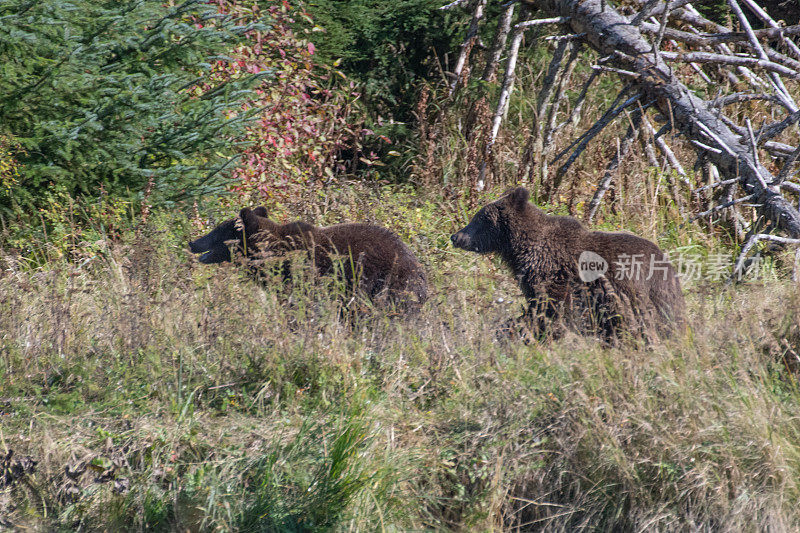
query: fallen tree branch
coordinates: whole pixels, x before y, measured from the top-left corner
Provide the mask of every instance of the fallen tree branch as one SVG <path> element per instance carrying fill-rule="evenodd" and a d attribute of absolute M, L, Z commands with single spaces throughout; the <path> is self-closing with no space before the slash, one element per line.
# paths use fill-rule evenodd
<path fill-rule="evenodd" d="M 569 22 L 569 17 L 553 17 L 555 18 L 535 19 L 526 21 L 516 24 L 514 27 L 515 30 L 520 30 L 529 28 L 535 26 L 549 24 L 561 24 Z"/>
<path fill-rule="evenodd" d="M 630 90 L 630 86 L 626 86 L 617 96 L 609 108 L 599 120 L 590 128 L 552 159 L 551 163 L 555 163 L 577 145 L 583 144 L 584 140 L 593 138 L 598 133 L 627 107 L 638 100 L 642 96 L 638 93 L 628 99 L 620 105 L 619 103 Z"/>
<path fill-rule="evenodd" d="M 586 82 L 584 84 L 577 98 L 576 99 L 569 117 L 563 122 L 557 126 L 555 132 L 559 131 L 568 124 L 576 124 L 584 104 L 586 96 L 590 87 L 600 74 L 600 70 L 593 70 Z"/>
<path fill-rule="evenodd" d="M 731 10 L 738 18 L 742 28 L 748 36 L 752 48 L 756 53 L 761 61 L 770 61 L 761 44 L 752 29 L 749 22 L 745 16 L 736 0 L 727 0 Z M 779 97 L 783 100 L 785 105 L 793 111 L 798 110 L 797 106 L 780 78 L 776 73 L 778 71 L 774 71 L 770 75 L 770 79 Z"/>
<path fill-rule="evenodd" d="M 704 217 L 734 206 L 741 203 L 754 200 L 756 199 L 756 195 L 753 194 L 726 202 L 722 204 L 716 206 L 706 211 L 696 214 L 690 219 L 690 223 L 691 222 Z"/>
<path fill-rule="evenodd" d="M 603 65 L 592 65 L 592 69 L 596 71 L 602 71 L 619 74 L 632 77 L 633 78 L 638 78 L 641 74 L 631 71 L 607 66 Z"/>
<path fill-rule="evenodd" d="M 788 116 L 781 121 L 761 128 L 758 133 L 759 141 L 766 141 L 772 139 L 784 131 L 788 127 L 799 122 L 800 120 L 800 110 L 798 110 Z"/>
<path fill-rule="evenodd" d="M 779 24 L 766 13 L 757 3 L 752 0 L 742 0 L 755 15 L 770 26 L 770 29 L 780 31 L 780 41 L 800 60 L 800 48 L 790 39 L 786 39 L 785 36 L 792 34 L 783 32 L 789 28 L 781 28 Z"/>
<path fill-rule="evenodd" d="M 536 115 L 526 147 L 525 162 L 523 175 L 531 178 L 535 160 L 539 162 L 538 168 L 543 181 L 547 175 L 548 169 L 548 159 L 553 148 L 552 138 L 557 129 L 556 122 L 559 107 L 565 96 L 568 83 L 574 69 L 581 45 L 568 40 L 563 40 L 558 43 L 549 66 L 537 99 Z"/>
<path fill-rule="evenodd" d="M 723 186 L 727 186 L 739 182 L 739 178 L 733 178 L 727 180 L 721 181 L 703 186 L 696 189 L 693 191 L 696 193 L 714 188 Z"/>
<path fill-rule="evenodd" d="M 749 146 L 717 116 L 718 110 L 681 83 L 665 62 L 654 59 L 650 45 L 638 29 L 612 7 L 607 5 L 602 10 L 600 0 L 540 0 L 537 4 L 546 14 L 571 17 L 568 25 L 574 33 L 586 33 L 584 40 L 602 56 L 612 56 L 611 62 L 613 67 L 640 74 L 636 81 L 636 86 L 648 101 L 654 101 L 664 115 L 670 117 L 674 128 L 688 138 L 703 145 L 709 131 L 727 148 L 717 152 L 695 145 L 700 155 L 708 158 L 720 171 L 726 179 L 740 177 L 748 198 L 757 202 L 762 215 L 793 237 L 800 237 L 800 212 L 775 189 L 765 185 L 774 180 L 768 170 L 755 162 Z M 691 13 L 687 7 L 675 11 L 705 25 L 704 18 Z M 722 32 L 728 29 L 713 25 L 712 30 Z M 615 55 L 615 51 L 621 51 L 625 56 Z"/>
<path fill-rule="evenodd" d="M 510 46 L 503 83 L 494 116 L 489 140 L 486 149 L 487 154 L 491 152 L 492 147 L 495 141 L 504 115 L 509 101 L 515 77 L 516 64 L 519 53 L 519 49 L 526 29 L 543 24 L 564 23 L 568 21 L 570 17 L 555 17 L 553 18 L 532 20 L 519 23 L 514 26 L 514 32 L 512 42 Z"/>
<path fill-rule="evenodd" d="M 743 247 L 734 265 L 733 272 L 730 278 L 728 279 L 727 284 L 733 282 L 735 278 L 741 279 L 742 275 L 742 270 L 747 254 L 753 246 L 762 240 L 767 240 L 784 244 L 800 244 L 800 239 L 796 238 L 788 238 L 767 234 L 753 234 L 747 241 Z"/>
<path fill-rule="evenodd" d="M 756 100 L 765 100 L 777 103 L 781 103 L 781 100 L 774 95 L 763 93 L 745 93 L 740 92 L 718 97 L 709 103 L 711 106 L 720 108 L 734 103 L 738 103 Z"/>
<path fill-rule="evenodd" d="M 565 35 L 548 36 L 544 38 L 547 41 L 553 41 L 572 40 L 576 40 L 582 38 L 585 34 L 568 34 Z"/>
<path fill-rule="evenodd" d="M 471 0 L 454 0 L 454 1 L 446 5 L 439 8 L 439 10 L 448 10 L 462 5 L 469 2 Z"/>
<path fill-rule="evenodd" d="M 784 165 L 773 183 L 774 184 L 780 184 L 791 177 L 791 172 L 792 168 L 795 164 L 800 156 L 800 144 L 787 159 L 784 163 Z"/>
<path fill-rule="evenodd" d="M 698 47 L 717 46 L 727 43 L 744 45 L 749 49 L 751 45 L 745 33 L 735 32 L 713 34 L 691 33 L 667 27 L 664 31 L 665 37 L 673 41 L 681 42 L 690 46 Z M 769 60 L 795 70 L 800 70 L 800 61 L 788 57 L 768 47 L 765 51 Z M 643 31 L 650 34 L 657 34 L 662 26 L 656 23 L 645 23 L 641 25 Z M 785 28 L 787 34 L 800 35 L 800 25 Z"/>
<path fill-rule="evenodd" d="M 665 158 L 669 164 L 676 172 L 681 179 L 681 182 L 690 190 L 692 186 L 684 169 L 672 150 L 666 143 L 662 136 L 672 127 L 669 123 L 664 125 L 657 133 L 646 116 L 642 117 L 643 122 L 646 127 L 648 132 L 653 136 L 653 140 L 656 146 Z"/>
<path fill-rule="evenodd" d="M 789 157 L 795 149 L 795 147 L 782 143 L 774 141 L 768 141 L 763 144 L 763 148 L 766 150 L 774 157 L 782 159 L 785 159 Z"/>
<path fill-rule="evenodd" d="M 577 140 L 577 144 L 573 143 L 553 159 L 553 163 L 557 162 L 573 145 L 576 149 L 557 171 L 550 191 L 557 190 L 564 175 L 577 158 L 587 146 L 589 142 L 617 116 L 626 108 L 640 99 L 642 94 L 637 94 L 631 97 L 618 107 L 609 109 L 592 127 Z M 649 107 L 649 104 L 644 108 Z"/>
<path fill-rule="evenodd" d="M 800 79 L 800 72 L 794 70 L 777 63 L 772 62 L 767 59 L 760 59 L 752 57 L 733 56 L 706 52 L 689 52 L 685 53 L 667 52 L 662 52 L 661 55 L 666 59 L 704 64 L 709 63 L 736 66 L 758 67 L 771 72 L 785 75 L 794 79 Z"/>
<path fill-rule="evenodd" d="M 746 43 L 751 44 L 746 33 L 742 32 L 726 31 L 719 33 L 700 33 L 694 34 L 672 28 L 665 29 L 665 36 L 695 46 L 711 46 L 724 43 Z M 776 41 L 788 36 L 795 36 L 800 35 L 800 25 L 794 25 L 781 28 L 770 28 L 759 30 L 753 30 L 754 35 L 760 40 L 771 41 Z M 649 33 L 657 33 L 659 30 L 659 24 L 648 22 L 643 22 L 641 26 L 642 31 Z"/>

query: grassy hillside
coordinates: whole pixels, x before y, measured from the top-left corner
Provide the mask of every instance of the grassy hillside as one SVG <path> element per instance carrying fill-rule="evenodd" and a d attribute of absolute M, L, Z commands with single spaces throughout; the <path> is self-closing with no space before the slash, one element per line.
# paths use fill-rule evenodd
<path fill-rule="evenodd" d="M 429 0 L 388 3 L 354 26 L 348 21 L 376 2 L 352 0 L 355 11 L 317 12 L 330 28 L 327 43 L 309 28 L 298 38 L 287 24 L 274 24 L 267 51 L 281 51 L 281 74 L 262 96 L 267 115 L 251 132 L 257 142 L 230 180 L 232 194 L 199 196 L 196 203 L 158 204 L 146 189 L 120 197 L 103 190 L 79 199 L 46 185 L 41 207 L 14 218 L 0 213 L 0 528 L 40 531 L 650 531 L 800 531 L 800 295 L 795 255 L 762 245 L 753 250 L 757 274 L 734 286 L 724 283 L 748 228 L 759 221 L 751 204 L 688 222 L 734 190 L 704 187 L 717 181 L 684 138 L 665 134 L 687 172 L 685 180 L 649 161 L 645 147 L 637 145 L 615 174 L 592 227 L 633 232 L 659 243 L 683 273 L 689 327 L 684 335 L 649 344 L 629 338 L 613 347 L 571 332 L 557 341 L 525 344 L 498 332 L 502 323 L 520 315 L 524 303 L 517 285 L 497 260 L 454 249 L 448 240 L 481 204 L 495 199 L 510 185 L 523 184 L 547 213 L 583 216 L 630 120 L 623 116 L 603 130 L 551 191 L 555 156 L 605 113 L 621 86 L 613 75 L 600 77 L 577 105 L 591 62 L 579 63 L 564 91 L 568 98 L 556 117 L 563 126 L 529 158 L 541 112 L 536 101 L 556 43 L 532 37 L 520 58 L 514 92 L 482 183 L 477 179 L 500 82 L 471 84 L 450 96 L 444 82 L 451 60 L 407 53 L 399 64 L 392 42 L 414 42 L 431 17 Z M 419 314 L 405 317 L 359 300 L 344 311 L 335 280 L 315 280 L 299 257 L 293 282 L 251 280 L 241 265 L 201 266 L 187 244 L 247 204 L 266 203 L 275 220 L 303 219 L 318 225 L 361 220 L 393 228 L 411 247 L 428 270 L 432 295 Z M 26 171 L 15 160 L 14 139 L 0 138 L 0 183 Z M 755 126 L 778 119 L 763 101 L 742 101 L 731 116 L 749 116 Z M 447 16 L 429 42 L 430 54 L 459 34 Z M 308 18 L 283 2 L 272 6 L 271 16 Z M 309 38 L 321 43 L 319 56 L 332 63 L 318 72 Z M 796 144 L 796 129 L 787 128 L 775 141 Z M 337 57 L 359 85 L 334 69 Z M 383 45 L 350 51 L 365 39 Z M 483 67 L 476 48 L 470 69 Z M 410 119 L 395 123 L 392 112 Z"/>
<path fill-rule="evenodd" d="M 237 266 L 201 266 L 187 251 L 186 240 L 203 230 L 175 214 L 157 211 L 139 231 L 92 243 L 93 252 L 73 262 L 54 258 L 38 269 L 5 252 L 0 261 L 0 515 L 3 525 L 46 530 L 240 530 L 245 531 L 503 529 L 570 531 L 580 528 L 683 530 L 795 530 L 800 527 L 800 386 L 782 360 L 800 352 L 800 298 L 788 262 L 765 262 L 762 278 L 732 288 L 707 280 L 685 284 L 691 327 L 685 336 L 650 345 L 633 342 L 609 349 L 593 339 L 570 335 L 554 343 L 525 345 L 497 335 L 498 324 L 519 313 L 522 302 L 510 276 L 490 260 L 451 248 L 447 238 L 471 213 L 465 202 L 404 189 L 355 185 L 348 189 L 328 190 L 324 201 L 313 192 L 273 209 L 277 219 L 300 214 L 321 224 L 361 218 L 394 227 L 423 260 L 430 274 L 434 294 L 418 316 L 402 318 L 373 309 L 348 318 L 331 296 L 336 283 L 316 283 L 303 273 L 289 288 L 276 281 L 262 286 L 248 279 Z M 691 227 L 675 231 L 675 220 L 638 218 L 638 223 L 606 217 L 605 227 L 625 227 L 657 240 L 666 250 L 722 251 Z"/>

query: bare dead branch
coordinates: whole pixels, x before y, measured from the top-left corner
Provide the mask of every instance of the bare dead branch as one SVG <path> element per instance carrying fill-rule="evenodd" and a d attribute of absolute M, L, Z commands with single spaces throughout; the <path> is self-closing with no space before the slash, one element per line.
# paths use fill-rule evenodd
<path fill-rule="evenodd" d="M 631 21 L 630 24 L 634 26 L 638 26 L 646 19 L 651 16 L 661 1 L 662 0 L 648 0 L 642 9 L 636 15 Z"/>
<path fill-rule="evenodd" d="M 758 154 L 757 141 L 753 131 L 751 122 L 749 118 L 746 118 L 746 123 L 748 134 L 748 138 L 750 142 L 750 146 L 752 153 L 754 159 L 757 166 L 759 165 Z"/>
<path fill-rule="evenodd" d="M 512 3 L 504 9 L 497 27 L 490 52 L 482 76 L 482 80 L 488 82 L 494 78 L 511 29 L 511 25 L 516 5 Z"/>
<path fill-rule="evenodd" d="M 775 137 L 784 131 L 788 127 L 797 123 L 800 119 L 800 111 L 796 111 L 793 113 L 789 114 L 786 118 L 779 122 L 764 127 L 759 130 L 758 135 L 760 141 L 766 141 Z"/>
<path fill-rule="evenodd" d="M 579 117 L 589 89 L 595 80 L 600 74 L 600 70 L 593 70 L 586 82 L 584 84 L 577 98 L 576 99 L 569 117 L 563 122 L 558 125 L 555 130 L 557 132 L 559 131 L 568 124 L 577 124 L 578 118 Z"/>
<path fill-rule="evenodd" d="M 629 98 L 619 106 L 619 102 L 627 95 L 632 86 L 628 85 L 622 89 L 603 116 L 589 129 L 553 158 L 552 163 L 556 162 L 570 151 L 577 145 L 581 145 L 586 137 L 592 138 L 607 125 L 627 107 L 637 101 L 642 96 L 638 93 Z"/>
<path fill-rule="evenodd" d="M 515 75 L 516 64 L 519 53 L 519 49 L 524 35 L 524 30 L 541 24 L 564 23 L 568 21 L 570 17 L 556 17 L 547 19 L 537 19 L 515 24 L 514 29 L 513 36 L 508 55 L 504 79 L 502 86 L 500 95 L 493 119 L 492 128 L 489 141 L 487 144 L 487 152 L 491 152 L 491 149 L 495 141 L 512 92 Z"/>
<path fill-rule="evenodd" d="M 734 32 L 711 34 L 692 33 L 670 28 L 665 28 L 663 37 L 695 47 L 716 46 L 727 43 L 745 45 L 749 50 L 751 45 L 745 33 L 741 32 Z M 769 60 L 795 70 L 800 70 L 800 61 L 788 57 L 770 48 L 764 49 Z M 664 27 L 657 23 L 642 23 L 642 31 L 651 34 L 657 34 Z M 780 29 L 788 35 L 800 35 L 800 25 Z M 764 30 L 755 31 L 755 34 L 763 34 Z"/>
<path fill-rule="evenodd" d="M 679 20 L 688 24 L 693 27 L 698 29 L 705 28 L 710 31 L 720 33 L 729 33 L 730 29 L 714 22 L 702 16 L 691 5 L 687 5 L 683 8 L 679 8 L 671 10 L 671 16 Z"/>
<path fill-rule="evenodd" d="M 777 103 L 781 103 L 779 98 L 774 95 L 763 93 L 745 93 L 739 92 L 727 95 L 721 96 L 710 102 L 712 106 L 720 108 L 734 103 L 738 103 L 756 100 L 765 100 Z"/>
<path fill-rule="evenodd" d="M 692 68 L 707 84 L 711 85 L 712 83 L 711 79 L 708 76 L 696 63 L 690 62 L 689 64 Z M 660 29 L 658 35 L 658 42 L 660 43 L 664 36 L 664 34 L 667 28 L 667 21 L 664 19 L 660 25 Z M 672 46 L 676 49 L 680 48 L 678 44 L 674 39 L 670 39 L 669 41 Z M 658 58 L 655 59 L 658 61 Z"/>
<path fill-rule="evenodd" d="M 742 28 L 748 36 L 751 46 L 756 53 L 761 61 L 770 61 L 762 46 L 736 0 L 727 0 L 732 11 L 738 18 Z M 793 100 L 777 73 L 778 71 L 773 70 L 770 76 L 771 81 L 779 97 L 784 101 L 785 105 L 793 111 L 798 109 L 796 104 Z"/>
<path fill-rule="evenodd" d="M 668 11 L 673 11 L 682 7 L 692 2 L 692 0 L 674 0 L 668 3 L 666 2 L 662 3 L 652 10 L 650 14 L 652 16 L 657 16 L 663 13 L 666 6 L 668 9 Z"/>
<path fill-rule="evenodd" d="M 668 4 L 665 8 L 660 21 L 660 27 L 655 41 L 653 44 L 653 53 L 655 57 L 655 61 L 658 62 L 659 58 L 658 56 L 660 47 L 663 40 L 665 31 L 667 28 L 668 18 L 670 10 Z M 702 71 L 692 62 L 692 66 L 697 70 L 702 73 Z"/>
<path fill-rule="evenodd" d="M 731 179 L 725 180 L 703 186 L 696 189 L 693 192 L 697 193 L 714 188 L 728 186 L 739 182 L 740 180 L 737 178 L 733 178 Z"/>
<path fill-rule="evenodd" d="M 785 38 L 786 34 L 782 32 L 783 28 L 762 9 L 757 3 L 752 0 L 742 0 L 745 5 L 763 21 L 769 25 L 771 29 L 778 30 L 780 32 L 780 41 L 794 54 L 796 58 L 800 59 L 800 48 L 790 39 Z"/>
<path fill-rule="evenodd" d="M 569 55 L 562 69 L 558 78 L 555 95 L 547 112 L 544 132 L 542 136 L 542 146 L 540 162 L 540 170 L 543 181 L 548 173 L 548 159 L 554 147 L 553 138 L 557 130 L 557 117 L 559 108 L 566 95 L 566 91 L 575 66 L 582 44 L 571 41 L 565 41 L 569 51 Z"/>
<path fill-rule="evenodd" d="M 577 158 L 583 151 L 587 147 L 589 142 L 617 116 L 626 108 L 637 101 L 641 98 L 641 94 L 637 93 L 622 104 L 615 108 L 609 110 L 585 133 L 577 140 L 577 144 L 573 143 L 553 159 L 553 164 L 557 161 L 574 145 L 575 149 L 568 159 L 559 168 L 553 181 L 552 191 L 556 191 L 564 175 Z M 649 103 L 645 108 L 650 106 Z"/>
<path fill-rule="evenodd" d="M 716 115 L 725 125 L 741 137 L 743 138 L 746 134 L 746 130 L 734 122 L 721 112 Z"/>
<path fill-rule="evenodd" d="M 550 41 L 572 40 L 576 40 L 580 39 L 585 36 L 585 33 L 581 34 L 570 34 L 564 35 L 548 36 L 543 39 Z"/>
<path fill-rule="evenodd" d="M 676 19 L 689 24 L 691 30 L 695 31 L 699 34 L 695 27 L 700 28 L 706 28 L 712 31 L 727 35 L 734 35 L 727 28 L 705 18 L 696 11 L 691 4 L 687 4 L 684 8 L 672 10 L 672 14 Z M 766 87 L 766 83 L 744 66 L 738 66 L 737 69 L 754 87 Z M 733 55 L 733 53 L 727 45 L 722 42 L 715 46 L 719 52 L 725 55 Z M 746 34 L 741 33 L 737 39 L 749 43 Z M 771 51 L 769 55 L 775 59 L 775 52 Z"/>
<path fill-rule="evenodd" d="M 631 71 L 603 65 L 592 65 L 592 69 L 596 71 L 602 71 L 619 74 L 627 76 L 634 78 L 638 78 L 641 74 Z"/>
<path fill-rule="evenodd" d="M 561 23 L 561 24 L 569 22 L 570 18 L 568 17 L 552 17 L 554 18 L 536 19 L 530 20 L 519 23 L 514 26 L 514 29 L 517 30 L 525 29 L 531 27 L 540 25 Z"/>
<path fill-rule="evenodd" d="M 754 57 L 732 56 L 724 54 L 719 54 L 707 52 L 689 52 L 685 53 L 667 52 L 660 53 L 665 59 L 704 64 L 705 63 L 721 64 L 735 66 L 759 67 L 767 71 L 785 75 L 794 79 L 800 79 L 800 72 L 794 70 L 777 63 L 772 62 L 767 59 L 759 59 Z M 790 104 L 786 104 L 788 108 Z"/>
<path fill-rule="evenodd" d="M 533 154 L 529 157 L 532 161 L 541 156 L 542 150 L 544 143 L 544 134 L 554 92 L 556 88 L 556 81 L 562 71 L 562 66 L 566 52 L 572 45 L 570 41 L 560 41 L 554 51 L 543 80 L 537 97 L 536 116 L 532 127 L 531 138 L 529 144 Z"/>
<path fill-rule="evenodd" d="M 708 127 L 705 123 L 701 121 L 696 122 L 697 127 L 701 130 L 701 133 L 710 139 L 714 141 L 724 150 L 731 156 L 736 156 L 736 152 L 730 147 L 730 145 L 723 140 Z"/>
<path fill-rule="evenodd" d="M 724 152 L 717 148 L 712 147 L 695 139 L 691 139 L 690 142 L 695 146 L 699 148 L 704 151 L 709 151 L 719 155 L 720 155 Z"/>
<path fill-rule="evenodd" d="M 800 156 L 800 144 L 787 159 L 784 164 L 781 170 L 777 176 L 773 184 L 782 184 L 783 181 L 791 177 L 790 172 Z"/>
<path fill-rule="evenodd" d="M 663 138 L 663 134 L 671 129 L 670 123 L 666 124 L 656 132 L 645 114 L 642 119 L 648 133 L 653 136 L 653 140 L 656 146 L 662 154 L 667 160 L 669 164 L 677 173 L 681 179 L 682 183 L 689 188 L 691 188 L 686 172 L 670 147 L 668 146 Z"/>
<path fill-rule="evenodd" d="M 756 195 L 752 194 L 747 196 L 743 197 L 718 205 L 713 208 L 703 212 L 697 214 L 690 219 L 690 222 L 704 217 L 734 206 L 735 205 L 749 201 L 752 201 L 756 199 Z"/>
<path fill-rule="evenodd" d="M 476 4 L 467 34 L 461 45 L 459 55 L 453 73 L 453 78 L 450 85 L 450 96 L 454 93 L 459 84 L 464 66 L 478 36 L 478 30 L 480 22 L 484 15 L 484 10 L 488 0 L 477 0 Z"/>
<path fill-rule="evenodd" d="M 800 244 L 800 239 L 794 238 L 788 238 L 767 234 L 753 234 L 747 241 L 743 247 L 734 265 L 733 272 L 727 283 L 731 283 L 737 277 L 741 280 L 742 270 L 748 253 L 756 243 L 762 240 L 767 240 L 784 244 Z"/>
<path fill-rule="evenodd" d="M 493 118 L 492 127 L 489 141 L 487 147 L 487 151 L 491 151 L 491 148 L 498 134 L 503 115 L 510 97 L 514 81 L 515 75 L 516 64 L 522 39 L 524 35 L 524 31 L 515 31 L 513 36 L 508 55 L 504 77 L 499 98 Z"/>
<path fill-rule="evenodd" d="M 767 150 L 772 156 L 781 159 L 785 159 L 789 157 L 795 149 L 795 147 L 782 143 L 774 141 L 768 141 L 763 144 L 763 148 Z"/>

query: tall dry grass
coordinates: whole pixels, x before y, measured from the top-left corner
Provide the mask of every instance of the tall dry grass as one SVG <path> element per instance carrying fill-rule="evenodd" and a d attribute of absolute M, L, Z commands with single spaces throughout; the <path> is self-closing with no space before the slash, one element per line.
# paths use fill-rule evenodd
<path fill-rule="evenodd" d="M 791 531 L 800 528 L 800 388 L 782 359 L 800 351 L 800 295 L 780 263 L 762 280 L 728 288 L 719 283 L 687 284 L 690 328 L 686 335 L 654 344 L 605 347 L 594 339 L 571 335 L 553 343 L 525 345 L 497 336 L 498 325 L 519 313 L 522 302 L 512 279 L 491 260 L 451 249 L 446 239 L 470 213 L 465 203 L 396 189 L 366 187 L 337 193 L 318 222 L 360 218 L 396 227 L 428 267 L 434 294 L 418 316 L 402 317 L 369 307 L 360 314 L 341 313 L 335 281 L 315 281 L 298 266 L 298 277 L 288 286 L 276 280 L 256 284 L 234 265 L 211 267 L 198 264 L 186 251 L 187 224 L 171 214 L 154 214 L 145 230 L 102 243 L 101 251 L 79 261 L 58 260 L 34 269 L 5 252 L 0 293 L 0 437 L 0 466 L 0 517 L 4 524 L 37 529 L 282 530 L 654 530 Z M 666 222 L 660 243 L 665 247 L 703 245 L 689 233 L 674 239 Z M 26 456 L 38 462 L 32 472 L 19 466 Z"/>

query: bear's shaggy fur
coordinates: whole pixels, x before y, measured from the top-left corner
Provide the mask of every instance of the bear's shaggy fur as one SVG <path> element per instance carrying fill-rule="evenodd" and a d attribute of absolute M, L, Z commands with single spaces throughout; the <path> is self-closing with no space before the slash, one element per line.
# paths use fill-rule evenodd
<path fill-rule="evenodd" d="M 623 325 L 630 331 L 647 336 L 653 331 L 663 335 L 683 326 L 685 305 L 678 277 L 665 255 L 653 242 L 631 234 L 590 231 L 573 217 L 549 216 L 529 202 L 529 191 L 520 187 L 478 211 L 467 226 L 453 235 L 450 240 L 456 247 L 479 253 L 497 253 L 512 271 L 529 303 L 528 317 L 540 334 L 558 318 L 563 317 L 581 329 L 607 336 L 617 335 Z M 605 260 L 608 270 L 596 279 L 582 280 L 578 260 L 583 252 L 593 252 Z"/>
<path fill-rule="evenodd" d="M 305 251 L 320 275 L 341 273 L 350 289 L 358 288 L 375 301 L 388 301 L 406 306 L 419 307 L 427 298 L 427 279 L 423 267 L 411 251 L 393 231 L 374 225 L 358 223 L 339 224 L 328 227 L 319 227 L 300 221 L 280 225 L 270 220 L 264 207 L 253 209 L 245 208 L 240 211 L 239 217 L 223 222 L 207 235 L 189 243 L 191 251 L 202 254 L 199 259 L 202 263 L 219 263 L 232 260 L 227 242 L 234 241 L 236 248 L 254 264 L 257 258 L 280 256 L 292 251 Z"/>

